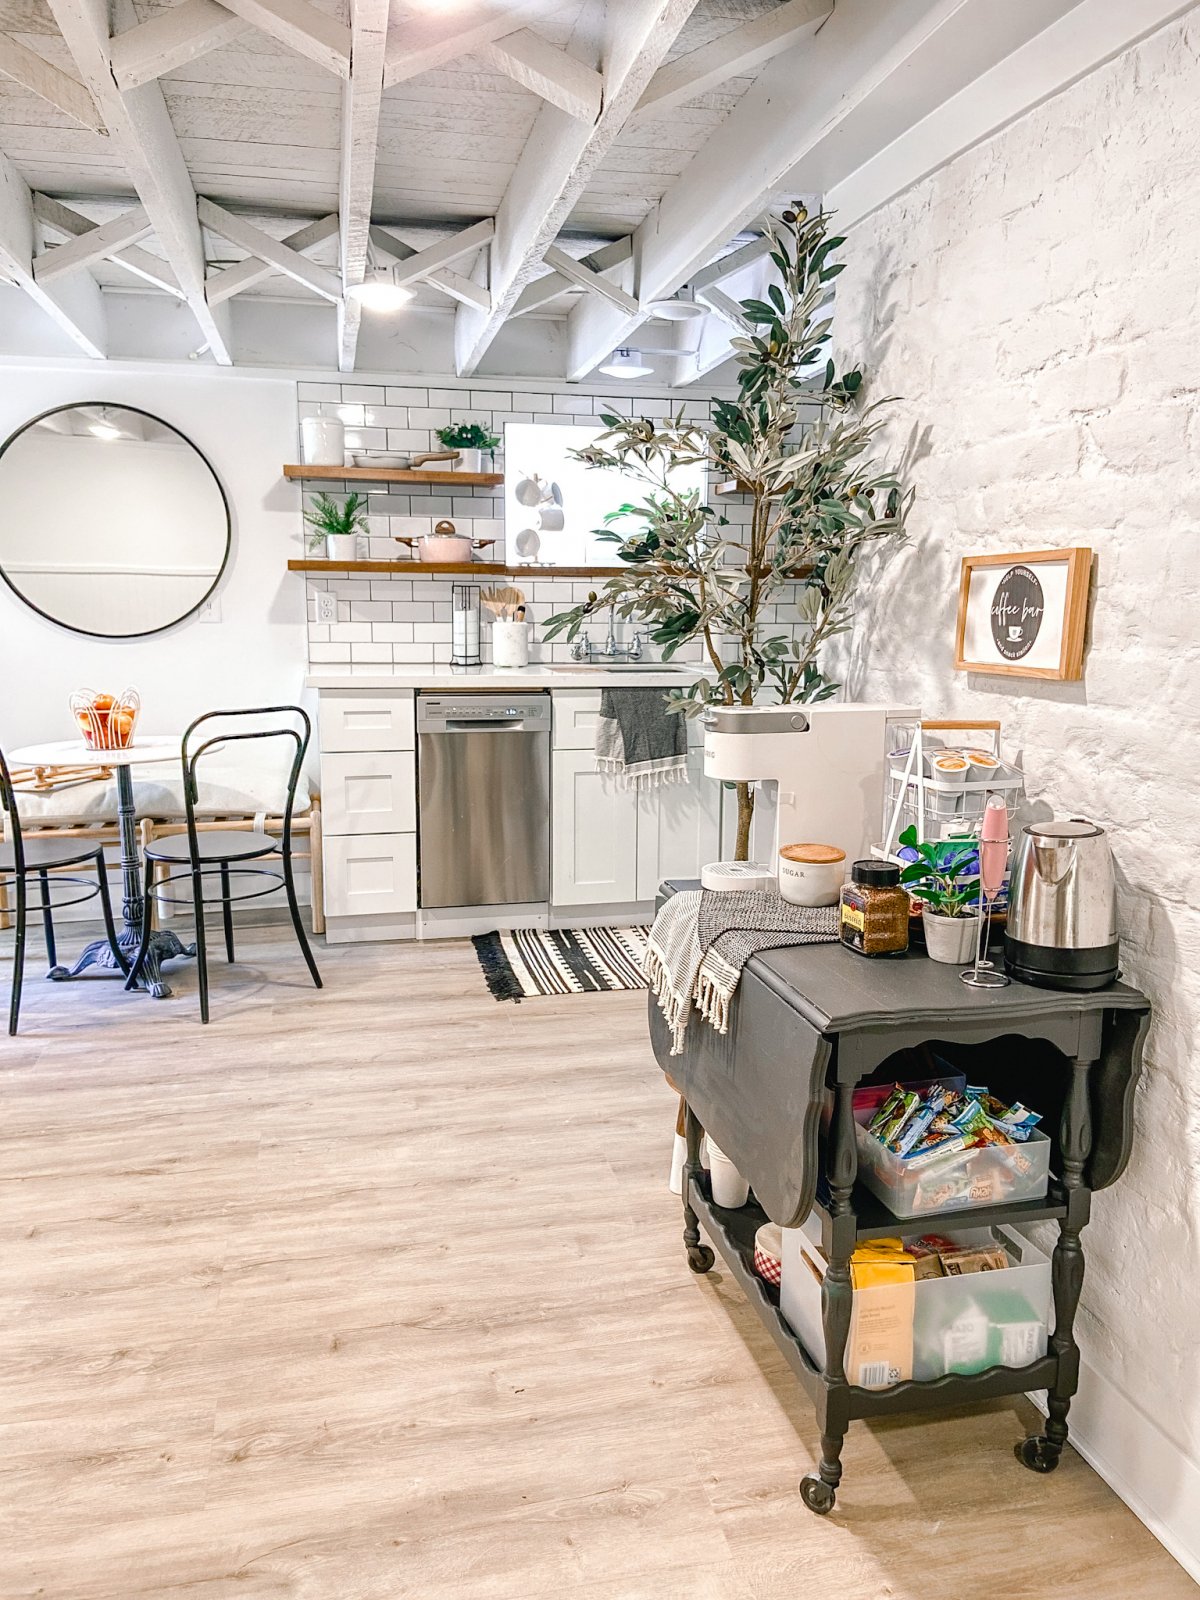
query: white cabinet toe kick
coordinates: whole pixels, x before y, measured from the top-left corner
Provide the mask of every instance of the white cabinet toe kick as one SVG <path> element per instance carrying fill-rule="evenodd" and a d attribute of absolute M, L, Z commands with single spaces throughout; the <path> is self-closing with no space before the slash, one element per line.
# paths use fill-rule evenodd
<path fill-rule="evenodd" d="M 418 762 L 414 690 L 321 690 L 319 716 L 327 939 L 331 943 L 469 936 L 499 927 L 576 926 L 651 919 L 657 886 L 665 878 L 696 877 L 702 864 L 720 857 L 723 837 L 723 789 L 704 775 L 700 726 L 689 723 L 688 783 L 635 792 L 595 768 L 594 745 L 601 690 L 584 688 L 552 691 L 550 786 L 549 901 L 511 905 L 421 908 L 419 875 Z M 489 814 L 472 819 L 472 844 L 491 843 Z"/>

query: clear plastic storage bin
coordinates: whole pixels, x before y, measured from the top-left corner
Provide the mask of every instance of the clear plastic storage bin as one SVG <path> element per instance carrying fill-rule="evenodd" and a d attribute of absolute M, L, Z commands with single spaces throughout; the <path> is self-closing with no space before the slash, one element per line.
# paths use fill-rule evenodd
<path fill-rule="evenodd" d="M 859 1178 L 899 1219 L 1044 1198 L 1048 1189 L 1051 1140 L 1037 1128 L 1025 1143 L 959 1151 L 926 1160 L 900 1157 L 887 1149 L 865 1129 L 872 1113 L 867 1109 L 855 1111 Z"/>
<path fill-rule="evenodd" d="M 921 1280 L 898 1291 L 892 1287 L 855 1290 L 846 1365 L 847 1381 L 860 1387 L 881 1388 L 911 1378 L 925 1382 L 951 1373 L 972 1374 L 995 1366 L 1022 1367 L 1046 1355 L 1052 1299 L 1050 1258 L 1007 1227 L 955 1231 L 947 1236 L 961 1245 L 1001 1242 L 1016 1261 L 1007 1269 Z M 822 1285 L 826 1264 L 820 1245 L 820 1223 L 815 1212 L 801 1228 L 782 1230 L 781 1312 L 818 1366 L 824 1364 L 825 1350 L 821 1308 Z M 905 1316 L 911 1304 L 911 1354 L 908 1361 L 882 1358 L 877 1328 L 882 1318 L 892 1321 L 891 1349 L 896 1350 L 895 1325 L 898 1311 Z M 898 1341 L 901 1352 L 908 1352 L 907 1340 Z"/>

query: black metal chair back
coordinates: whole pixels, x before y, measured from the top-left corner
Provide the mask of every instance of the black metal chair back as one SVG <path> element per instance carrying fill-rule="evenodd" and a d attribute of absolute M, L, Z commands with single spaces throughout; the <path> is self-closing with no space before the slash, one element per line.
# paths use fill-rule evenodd
<path fill-rule="evenodd" d="M 15 873 L 19 878 L 25 871 L 25 856 L 20 821 L 11 775 L 2 750 L 0 748 L 0 805 L 8 819 L 5 829 L 5 841 L 12 847 Z"/>
<path fill-rule="evenodd" d="M 199 788 L 196 774 L 199 761 L 210 750 L 223 748 L 233 743 L 278 738 L 290 739 L 295 747 L 288 778 L 286 802 L 283 816 L 282 847 L 285 855 L 290 855 L 292 820 L 296 791 L 311 738 L 311 719 L 300 706 L 285 705 L 212 711 L 195 719 L 184 732 L 181 748 L 186 821 L 192 857 L 199 852 L 195 810 L 199 797 Z M 192 741 L 203 724 L 243 718 L 266 718 L 271 716 L 294 717 L 300 722 L 300 728 L 286 725 L 210 734 L 194 745 Z"/>

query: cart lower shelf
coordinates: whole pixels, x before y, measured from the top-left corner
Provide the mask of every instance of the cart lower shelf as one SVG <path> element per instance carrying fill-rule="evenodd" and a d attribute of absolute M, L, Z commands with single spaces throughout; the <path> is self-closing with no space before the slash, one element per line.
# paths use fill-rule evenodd
<path fill-rule="evenodd" d="M 817 1403 L 819 1413 L 827 1412 L 831 1397 L 836 1396 L 847 1419 L 864 1419 L 900 1413 L 963 1406 L 982 1400 L 1053 1388 L 1059 1375 L 1059 1358 L 1053 1352 L 1021 1368 L 993 1367 L 974 1375 L 949 1374 L 935 1380 L 911 1380 L 883 1389 L 868 1389 L 833 1379 L 817 1365 L 784 1318 L 777 1289 L 760 1278 L 753 1268 L 754 1236 L 768 1217 L 753 1201 L 737 1209 L 720 1208 L 712 1200 L 706 1175 L 702 1172 L 692 1178 L 688 1190 L 689 1202 L 706 1234 L 803 1387 Z M 1016 1445 L 1016 1458 L 1032 1471 L 1049 1472 L 1057 1465 L 1061 1447 L 1049 1446 L 1042 1437 L 1030 1437 Z M 818 1477 L 806 1477 L 800 1486 L 804 1504 L 820 1515 L 834 1509 L 835 1489 Z M 688 1248 L 688 1261 L 694 1271 L 707 1272 L 715 1262 L 713 1252 L 702 1245 Z"/>

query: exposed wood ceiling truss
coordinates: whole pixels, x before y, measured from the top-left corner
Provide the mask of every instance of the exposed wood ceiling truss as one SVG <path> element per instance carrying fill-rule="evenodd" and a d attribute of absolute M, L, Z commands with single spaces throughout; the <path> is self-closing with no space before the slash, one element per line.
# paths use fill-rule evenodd
<path fill-rule="evenodd" d="M 506 322 L 528 316 L 566 319 L 566 377 L 580 380 L 654 314 L 653 303 L 682 290 L 706 311 L 696 338 L 680 339 L 674 378 L 689 382 L 724 358 L 767 247 L 762 238 L 771 209 L 793 194 L 829 194 L 1010 55 L 1065 18 L 1111 1 L 875 0 L 469 0 L 449 8 L 432 0 L 136 0 L 25 0 L 0 0 L 0 271 L 88 357 L 106 356 L 105 291 L 126 288 L 170 296 L 196 319 L 196 352 L 232 364 L 230 301 L 269 293 L 327 306 L 340 368 L 354 369 L 364 311 L 356 289 L 379 270 L 453 316 L 454 365 L 463 377 L 476 372 Z M 1181 9 L 1177 0 L 1145 0 L 1154 17 Z"/>

